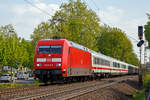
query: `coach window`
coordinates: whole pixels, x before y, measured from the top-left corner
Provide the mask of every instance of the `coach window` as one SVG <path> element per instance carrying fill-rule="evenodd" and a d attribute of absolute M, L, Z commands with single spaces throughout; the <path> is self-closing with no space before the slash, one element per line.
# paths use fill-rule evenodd
<path fill-rule="evenodd" d="M 100 65 L 100 58 L 98 58 L 98 60 L 97 64 Z"/>
<path fill-rule="evenodd" d="M 125 65 L 122 65 L 123 68 L 125 68 Z"/>
<path fill-rule="evenodd" d="M 106 60 L 104 60 L 104 65 L 108 65 L 106 63 Z"/>
<path fill-rule="evenodd" d="M 110 66 L 110 62 L 108 61 L 107 60 L 107 65 Z"/>
<path fill-rule="evenodd" d="M 102 61 L 103 62 L 101 58 L 100 60 L 100 65 L 102 65 Z"/>
<path fill-rule="evenodd" d="M 118 62 L 118 68 L 120 68 L 120 64 Z"/>
<path fill-rule="evenodd" d="M 107 66 L 109 66 L 109 63 L 106 59 L 105 64 Z"/>
<path fill-rule="evenodd" d="M 122 65 L 124 69 L 126 69 L 126 65 Z"/>
<path fill-rule="evenodd" d="M 103 62 L 101 58 L 99 60 L 99 65 L 102 65 L 102 61 Z"/>
<path fill-rule="evenodd" d="M 118 68 L 118 63 L 116 63 L 116 67 Z"/>
<path fill-rule="evenodd" d="M 113 61 L 113 67 L 115 67 L 115 63 Z"/>
<path fill-rule="evenodd" d="M 97 57 L 96 59 L 96 63 L 98 66 L 98 62 L 99 62 Z"/>
<path fill-rule="evenodd" d="M 96 58 L 96 63 L 98 66 L 98 58 Z"/>
<path fill-rule="evenodd" d="M 107 60 L 107 65 L 110 66 L 110 62 L 108 61 Z"/>
<path fill-rule="evenodd" d="M 98 66 L 98 58 L 96 56 L 96 63 Z"/>
<path fill-rule="evenodd" d="M 118 65 L 119 64 L 115 63 L 115 67 L 118 67 Z"/>
<path fill-rule="evenodd" d="M 100 64 L 103 65 L 104 61 L 102 58 Z"/>
<path fill-rule="evenodd" d="M 100 65 L 103 65 L 103 61 L 104 60 L 100 59 Z"/>
<path fill-rule="evenodd" d="M 93 57 L 93 63 L 96 64 L 96 57 Z"/>
<path fill-rule="evenodd" d="M 105 65 L 105 60 L 102 59 L 102 65 Z"/>
<path fill-rule="evenodd" d="M 99 65 L 102 65 L 102 59 L 100 57 L 99 61 Z"/>
<path fill-rule="evenodd" d="M 116 67 L 118 68 L 118 63 L 116 63 Z"/>
<path fill-rule="evenodd" d="M 97 64 L 97 58 L 95 56 L 95 64 Z"/>
<path fill-rule="evenodd" d="M 114 67 L 117 67 L 116 64 L 117 63 L 114 63 Z"/>
<path fill-rule="evenodd" d="M 106 60 L 104 60 L 104 65 L 106 65 Z"/>

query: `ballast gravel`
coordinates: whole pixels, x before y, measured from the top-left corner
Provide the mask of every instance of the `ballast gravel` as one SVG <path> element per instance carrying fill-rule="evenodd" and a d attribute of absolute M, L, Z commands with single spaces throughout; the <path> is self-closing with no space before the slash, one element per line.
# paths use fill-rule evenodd
<path fill-rule="evenodd" d="M 131 81 L 130 79 L 124 82 L 120 83 L 116 84 L 118 85 L 113 85 L 109 87 L 101 89 L 98 90 L 90 93 L 85 94 L 81 96 L 79 96 L 76 98 L 70 99 L 73 100 L 132 100 L 132 94 L 139 91 L 141 89 L 138 86 L 138 78 L 137 76 L 134 80 L 133 77 Z"/>

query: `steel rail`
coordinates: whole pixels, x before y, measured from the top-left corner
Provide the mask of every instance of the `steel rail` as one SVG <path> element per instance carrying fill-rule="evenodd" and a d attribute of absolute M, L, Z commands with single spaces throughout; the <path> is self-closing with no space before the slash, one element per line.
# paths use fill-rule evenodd
<path fill-rule="evenodd" d="M 121 79 L 123 80 L 111 81 L 112 82 L 108 81 L 103 83 L 99 82 L 95 84 L 83 86 L 72 88 L 74 87 L 72 87 L 65 89 L 61 90 L 63 91 L 58 90 L 55 92 L 46 91 L 43 93 L 38 94 L 34 95 L 27 96 L 13 99 L 11 100 L 34 100 L 42 98 L 46 98 L 47 97 L 51 100 L 65 100 L 69 99 L 74 98 L 81 95 L 94 91 L 95 91 L 102 88 L 108 87 L 115 84 L 128 80 L 126 79 Z"/>

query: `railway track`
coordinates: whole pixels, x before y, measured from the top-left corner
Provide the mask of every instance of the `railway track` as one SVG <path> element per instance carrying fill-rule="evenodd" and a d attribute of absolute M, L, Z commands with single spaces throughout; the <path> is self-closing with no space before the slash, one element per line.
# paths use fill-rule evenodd
<path fill-rule="evenodd" d="M 33 87 L 28 88 L 30 89 L 25 89 L 21 91 L 21 90 L 14 92 L 6 92 L 1 95 L 0 100 L 38 100 L 66 100 L 78 97 L 79 96 L 90 92 L 95 91 L 98 89 L 100 89 L 111 86 L 111 85 L 118 84 L 120 82 L 126 81 L 126 80 L 134 78 L 133 76 L 113 78 L 103 79 L 100 81 L 92 81 L 80 83 L 65 84 L 61 85 L 53 85 L 42 87 L 38 87 L 38 86 L 33 88 Z"/>
<path fill-rule="evenodd" d="M 0 98 L 0 100 L 4 100 L 2 99 L 7 100 L 11 100 L 13 98 L 19 97 L 23 97 L 28 95 L 32 95 L 42 93 L 48 91 L 53 92 L 58 91 L 62 89 L 62 90 L 66 88 L 71 87 L 69 88 L 76 86 L 80 86 L 81 84 L 83 85 L 88 84 L 92 84 L 91 80 L 90 82 L 78 83 L 69 84 L 65 84 L 59 85 L 61 84 L 57 85 L 42 86 L 29 87 L 23 88 L 18 88 L 14 89 L 16 88 L 13 89 L 1 91 Z"/>

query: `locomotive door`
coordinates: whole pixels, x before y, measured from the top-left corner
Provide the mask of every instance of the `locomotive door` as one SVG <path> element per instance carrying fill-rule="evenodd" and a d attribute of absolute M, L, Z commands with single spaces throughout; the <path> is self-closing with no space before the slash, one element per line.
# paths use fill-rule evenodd
<path fill-rule="evenodd" d="M 68 76 L 71 76 L 71 70 L 72 72 L 71 65 L 71 59 L 72 53 L 71 55 L 72 51 L 71 53 L 71 47 L 69 47 L 68 54 L 68 69 L 67 67 Z"/>

